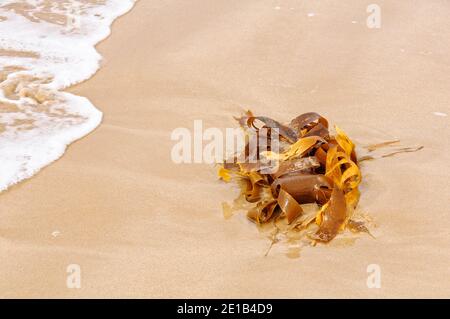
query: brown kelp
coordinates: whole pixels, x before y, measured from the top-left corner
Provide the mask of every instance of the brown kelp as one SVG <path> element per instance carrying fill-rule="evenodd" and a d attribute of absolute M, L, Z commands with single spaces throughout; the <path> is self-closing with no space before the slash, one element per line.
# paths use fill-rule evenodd
<path fill-rule="evenodd" d="M 247 217 L 258 225 L 277 223 L 283 219 L 289 230 L 302 232 L 314 242 L 329 243 L 341 230 L 348 229 L 353 232 L 369 232 L 362 222 L 351 219 L 360 197 L 359 187 L 361 176 L 354 144 L 342 129 L 336 126 L 334 135 L 330 132 L 328 120 L 316 113 L 305 113 L 295 118 L 288 124 L 283 124 L 266 116 L 255 116 L 249 111 L 237 119 L 247 136 L 246 146 L 242 153 L 236 155 L 221 166 L 218 172 L 219 177 L 226 182 L 235 181 L 241 186 L 241 197 L 248 204 Z M 317 211 L 305 213 L 303 206 L 312 203 L 317 204 Z M 277 148 L 272 147 L 276 138 Z M 253 151 L 251 145 L 256 145 Z"/>

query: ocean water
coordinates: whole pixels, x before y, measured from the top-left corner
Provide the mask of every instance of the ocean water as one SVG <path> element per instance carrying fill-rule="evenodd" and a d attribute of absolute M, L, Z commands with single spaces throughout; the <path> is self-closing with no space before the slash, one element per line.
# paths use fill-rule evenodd
<path fill-rule="evenodd" d="M 86 98 L 63 92 L 65 88 L 88 79 L 99 69 L 101 57 L 94 46 L 109 35 L 112 22 L 133 7 L 136 0 L 0 0 L 0 191 L 33 175 L 45 166 L 62 156 L 67 146 L 74 141 L 86 135 L 98 126 L 102 118 L 102 113 Z"/>

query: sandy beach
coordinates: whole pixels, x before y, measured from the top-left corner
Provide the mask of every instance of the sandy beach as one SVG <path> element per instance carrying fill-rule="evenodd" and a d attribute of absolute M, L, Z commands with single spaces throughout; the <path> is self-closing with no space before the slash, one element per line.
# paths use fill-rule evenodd
<path fill-rule="evenodd" d="M 114 22 L 111 36 L 96 47 L 104 59 L 100 71 L 91 79 L 67 91 L 86 97 L 103 112 L 103 122 L 93 133 L 71 145 L 63 157 L 29 179 L 0 194 L 0 297 L 61 297 L 240 298 L 337 298 L 450 297 L 450 248 L 449 171 L 450 57 L 450 4 L 445 1 L 376 1 L 381 8 L 381 27 L 372 29 L 366 25 L 368 3 L 356 0 L 347 1 L 173 0 L 140 0 L 131 12 Z M 399 138 L 404 145 L 424 145 L 422 151 L 362 163 L 363 181 L 359 208 L 374 219 L 373 236 L 357 235 L 351 244 L 340 241 L 301 249 L 299 258 L 288 258 L 285 244 L 274 245 L 268 256 L 264 256 L 270 242 L 243 214 L 224 219 L 221 203 L 235 198 L 236 189 L 218 180 L 214 164 L 175 164 L 171 159 L 171 132 L 178 127 L 192 128 L 194 120 L 203 120 L 205 127 L 227 128 L 237 126 L 232 117 L 248 107 L 256 113 L 287 121 L 303 112 L 316 111 L 341 127 L 359 144 Z M 69 289 L 66 284 L 67 266 L 75 263 L 81 267 L 81 289 Z M 369 289 L 367 267 L 372 264 L 380 265 L 381 288 Z"/>

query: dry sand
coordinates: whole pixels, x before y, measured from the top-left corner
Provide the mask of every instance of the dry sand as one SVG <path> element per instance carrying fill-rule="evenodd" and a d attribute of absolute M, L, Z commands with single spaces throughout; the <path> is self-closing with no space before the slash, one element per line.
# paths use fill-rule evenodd
<path fill-rule="evenodd" d="M 70 146 L 64 157 L 31 179 L 1 194 L 0 247 L 0 297 L 423 297 L 450 297 L 449 202 L 449 117 L 437 116 L 432 112 L 450 113 L 450 4 L 446 1 L 377 1 L 383 10 L 381 29 L 368 29 L 365 23 L 367 2 L 361 1 L 170 0 L 142 0 L 129 14 L 115 22 L 112 36 L 98 47 L 105 59 L 104 66 L 92 79 L 69 90 L 90 99 L 105 114 L 104 122 L 94 133 Z M 246 107 L 258 113 L 285 120 L 307 111 L 317 111 L 342 127 L 358 142 L 396 137 L 408 145 L 424 144 L 423 151 L 364 163 L 361 208 L 373 217 L 378 227 L 373 230 L 376 240 L 363 235 L 351 245 L 333 244 L 302 249 L 300 258 L 292 259 L 286 256 L 286 244 L 275 245 L 268 257 L 263 257 L 269 243 L 242 214 L 224 221 L 220 202 L 233 199 L 233 188 L 216 180 L 215 169 L 212 165 L 175 165 L 170 160 L 170 133 L 177 127 L 191 128 L 195 119 L 202 119 L 207 127 L 231 127 L 235 125 L 231 117 Z M 82 272 L 82 289 L 66 288 L 66 269 L 69 264 L 80 264 Z M 368 264 L 378 264 L 381 268 L 381 289 L 369 289 L 366 284 Z"/>

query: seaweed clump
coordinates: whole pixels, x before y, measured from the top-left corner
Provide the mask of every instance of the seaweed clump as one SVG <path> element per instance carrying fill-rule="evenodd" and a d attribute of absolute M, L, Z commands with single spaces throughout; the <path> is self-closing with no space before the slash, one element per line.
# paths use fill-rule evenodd
<path fill-rule="evenodd" d="M 295 118 L 286 125 L 267 117 L 255 116 L 248 110 L 242 117 L 236 118 L 245 133 L 246 139 L 245 148 L 241 153 L 225 161 L 218 171 L 219 177 L 226 182 L 235 181 L 240 185 L 241 193 L 235 203 L 241 202 L 240 208 L 245 207 L 249 219 L 259 225 L 272 224 L 276 230 L 273 234 L 272 246 L 281 227 L 279 222 L 283 221 L 285 231 L 296 231 L 303 238 L 308 238 L 314 242 L 328 243 L 345 229 L 355 232 L 369 232 L 363 222 L 354 220 L 353 216 L 360 197 L 359 185 L 362 180 L 354 143 L 339 127 L 335 126 L 335 135 L 330 134 L 328 120 L 316 113 L 305 113 Z"/>

